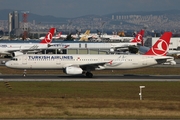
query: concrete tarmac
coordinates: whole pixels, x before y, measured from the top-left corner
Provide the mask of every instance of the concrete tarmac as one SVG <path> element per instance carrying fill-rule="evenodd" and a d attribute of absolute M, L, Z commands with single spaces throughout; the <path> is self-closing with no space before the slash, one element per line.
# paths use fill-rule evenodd
<path fill-rule="evenodd" d="M 92 78 L 87 78 L 86 76 L 80 75 L 71 76 L 65 75 L 28 75 L 25 77 L 24 77 L 21 75 L 0 75 L 0 81 L 120 81 L 118 82 L 125 81 L 180 81 L 180 75 L 141 75 L 129 74 L 126 74 L 122 75 L 94 75 L 94 77 Z"/>

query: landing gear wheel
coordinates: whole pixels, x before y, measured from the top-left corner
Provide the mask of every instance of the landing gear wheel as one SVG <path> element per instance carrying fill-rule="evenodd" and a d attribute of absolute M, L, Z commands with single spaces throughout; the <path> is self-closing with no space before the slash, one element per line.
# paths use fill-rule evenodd
<path fill-rule="evenodd" d="M 23 77 L 26 77 L 26 74 L 23 74 Z"/>
<path fill-rule="evenodd" d="M 24 69 L 23 76 L 24 77 L 26 77 L 26 69 Z"/>
<path fill-rule="evenodd" d="M 86 72 L 86 77 L 91 78 L 93 77 L 93 74 L 90 72 Z"/>

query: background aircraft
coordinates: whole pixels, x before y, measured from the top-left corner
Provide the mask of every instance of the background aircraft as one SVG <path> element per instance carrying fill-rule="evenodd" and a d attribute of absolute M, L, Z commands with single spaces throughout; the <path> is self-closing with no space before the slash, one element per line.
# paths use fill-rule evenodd
<path fill-rule="evenodd" d="M 46 34 L 45 38 L 40 41 L 40 43 L 0 43 L 0 54 L 3 54 L 15 56 L 21 55 L 27 53 L 33 53 L 38 52 L 40 51 L 48 48 L 50 43 L 52 42 L 52 36 L 53 36 L 55 32 L 55 28 L 51 28 L 47 34 Z"/>
<path fill-rule="evenodd" d="M 57 35 L 52 37 L 52 39 L 60 39 L 62 32 L 59 32 Z M 45 37 L 41 37 L 38 39 L 42 40 L 46 38 Z"/>

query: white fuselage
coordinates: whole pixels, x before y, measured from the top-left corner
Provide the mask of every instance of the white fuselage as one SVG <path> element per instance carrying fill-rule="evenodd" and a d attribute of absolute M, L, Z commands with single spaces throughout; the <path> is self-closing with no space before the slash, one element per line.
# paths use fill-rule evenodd
<path fill-rule="evenodd" d="M 48 48 L 48 44 L 42 43 L 43 44 L 39 43 L 0 43 L 0 54 L 11 54 L 12 52 L 21 51 L 19 52 L 28 51 L 30 52 L 35 50 L 37 49 L 41 50 L 39 49 L 46 49 Z"/>
<path fill-rule="evenodd" d="M 111 35 L 103 34 L 105 35 L 101 35 L 101 38 L 113 40 L 118 40 L 125 41 L 129 41 L 133 39 L 135 37 L 122 37 L 118 35 Z"/>
<path fill-rule="evenodd" d="M 64 42 L 60 43 L 51 43 L 51 46 L 47 49 L 58 49 L 62 48 L 75 49 L 104 49 L 119 48 L 124 48 L 130 46 L 137 46 L 137 43 L 123 42 L 115 43 L 111 42 L 113 43 L 108 42 L 110 43 L 92 42 L 68 42 L 70 43 L 66 42 L 62 43 Z M 67 46 L 69 47 L 66 47 Z"/>
<path fill-rule="evenodd" d="M 137 46 L 137 43 L 97 43 L 93 42 L 89 43 L 84 42 L 80 43 L 76 42 L 66 43 L 61 42 L 63 43 L 48 43 L 50 44 L 44 43 L 0 43 L 0 54 L 12 54 L 14 52 L 29 53 L 40 52 L 41 50 L 52 49 L 101 49 L 106 49 L 127 47 L 133 45 Z"/>
<path fill-rule="evenodd" d="M 69 55 L 71 54 L 65 55 L 47 55 L 49 54 L 44 55 L 26 54 L 24 55 L 19 56 L 12 58 L 14 59 L 7 62 L 6 61 L 6 66 L 11 68 L 26 69 L 63 69 L 67 67 L 79 67 L 83 66 L 90 67 L 90 68 L 94 66 L 95 70 L 109 69 L 129 69 L 140 68 L 154 65 L 158 64 L 157 60 L 155 59 L 173 59 L 172 57 L 166 56 L 162 56 L 142 55 L 91 55 L 93 54 L 85 55 L 73 55 L 75 54 Z"/>

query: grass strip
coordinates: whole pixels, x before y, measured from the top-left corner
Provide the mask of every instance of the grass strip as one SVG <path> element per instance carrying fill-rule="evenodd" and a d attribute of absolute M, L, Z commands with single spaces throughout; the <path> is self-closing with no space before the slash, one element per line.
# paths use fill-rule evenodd
<path fill-rule="evenodd" d="M 0 118 L 51 118 L 49 119 L 58 118 L 64 118 L 68 119 L 73 118 L 133 118 L 172 118 L 170 119 L 180 118 L 180 113 L 179 115 L 180 107 L 180 82 L 115 82 L 60 82 L 51 81 L 47 82 L 8 82 L 11 87 L 11 89 L 7 87 L 5 82 L 0 82 Z M 139 101 L 139 88 L 142 84 L 147 87 L 143 89 L 143 100 Z"/>

